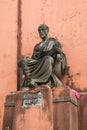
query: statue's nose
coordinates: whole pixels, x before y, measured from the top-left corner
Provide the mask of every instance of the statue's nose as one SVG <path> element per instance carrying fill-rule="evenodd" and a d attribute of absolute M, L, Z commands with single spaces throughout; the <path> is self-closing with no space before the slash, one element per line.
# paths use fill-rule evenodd
<path fill-rule="evenodd" d="M 43 31 L 44 30 L 40 30 L 41 34 Z"/>
<path fill-rule="evenodd" d="M 40 29 L 40 32 L 43 32 L 44 30 L 45 29 Z"/>

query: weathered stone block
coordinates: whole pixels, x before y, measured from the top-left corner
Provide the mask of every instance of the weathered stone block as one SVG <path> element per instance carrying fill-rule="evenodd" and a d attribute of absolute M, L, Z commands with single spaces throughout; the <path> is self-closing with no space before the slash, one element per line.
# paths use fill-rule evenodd
<path fill-rule="evenodd" d="M 23 90 L 18 92 L 14 95 L 8 96 L 7 97 L 5 105 L 5 113 L 3 130 L 21 130 L 27 129 L 32 130 L 53 130 L 53 119 L 52 102 L 52 93 L 51 88 L 47 86 L 42 86 L 44 87 L 39 87 L 32 89 L 28 90 L 24 89 Z"/>
<path fill-rule="evenodd" d="M 77 130 L 87 130 L 87 92 L 81 92 L 81 96 L 79 102 L 79 109 L 78 113 L 79 125 L 79 129 Z"/>
<path fill-rule="evenodd" d="M 78 121 L 77 106 L 77 101 L 73 93 L 72 94 L 72 90 L 69 88 L 59 87 L 55 87 L 57 88 L 53 88 L 53 112 L 54 126 L 54 130 L 78 130 Z"/>

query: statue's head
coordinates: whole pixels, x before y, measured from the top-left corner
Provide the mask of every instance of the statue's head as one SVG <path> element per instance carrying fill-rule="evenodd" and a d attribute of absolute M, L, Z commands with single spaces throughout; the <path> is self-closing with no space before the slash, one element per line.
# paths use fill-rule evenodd
<path fill-rule="evenodd" d="M 41 38 L 43 39 L 47 37 L 49 31 L 49 27 L 47 25 L 43 24 L 42 24 L 38 27 L 38 31 Z"/>

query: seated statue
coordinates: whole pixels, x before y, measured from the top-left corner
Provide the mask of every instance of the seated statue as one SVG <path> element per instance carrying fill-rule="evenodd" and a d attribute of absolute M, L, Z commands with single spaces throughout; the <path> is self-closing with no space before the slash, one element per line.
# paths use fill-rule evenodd
<path fill-rule="evenodd" d="M 36 44 L 36 46 L 34 48 L 33 54 L 30 59 L 30 57 L 26 57 L 23 59 L 19 61 L 18 65 L 23 69 L 23 73 L 25 77 L 24 77 L 22 85 L 22 87 L 31 87 L 43 85 L 47 84 L 52 87 L 61 86 L 62 86 L 62 81 L 61 83 L 60 79 L 66 72 L 67 65 L 66 61 L 66 57 L 64 53 L 62 52 L 62 48 L 61 44 L 56 40 L 58 39 L 52 38 L 48 38 L 48 34 L 49 30 L 48 26 L 44 24 L 41 24 L 38 28 L 38 30 L 40 37 L 43 40 L 40 43 Z"/>

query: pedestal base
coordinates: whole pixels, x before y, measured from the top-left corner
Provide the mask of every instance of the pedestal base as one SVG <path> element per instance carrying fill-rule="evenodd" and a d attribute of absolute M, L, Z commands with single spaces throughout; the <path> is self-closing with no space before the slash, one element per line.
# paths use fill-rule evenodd
<path fill-rule="evenodd" d="M 6 98 L 5 107 L 5 111 L 3 123 L 3 128 L 2 130 L 43 130 L 78 130 L 78 124 L 77 105 L 77 101 L 71 89 L 70 88 L 58 87 L 52 88 L 52 89 L 48 86 L 43 86 L 31 89 L 28 89 L 28 91 L 25 87 L 23 90 L 13 93 L 9 94 Z"/>
<path fill-rule="evenodd" d="M 75 97 L 70 88 L 58 87 L 60 88 L 53 88 L 53 112 L 54 126 L 54 130 L 78 130 L 78 120 L 77 105 L 77 101 Z"/>
<path fill-rule="evenodd" d="M 8 95 L 6 99 L 5 106 L 5 112 L 4 119 L 3 130 L 35 130 L 53 130 L 53 121 L 52 100 L 52 93 L 51 88 L 47 86 L 42 86 L 44 87 L 39 87 L 32 89 L 28 90 L 24 89 L 21 91 L 20 91 L 13 95 Z"/>

